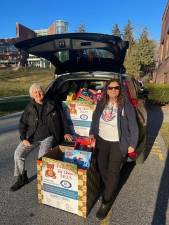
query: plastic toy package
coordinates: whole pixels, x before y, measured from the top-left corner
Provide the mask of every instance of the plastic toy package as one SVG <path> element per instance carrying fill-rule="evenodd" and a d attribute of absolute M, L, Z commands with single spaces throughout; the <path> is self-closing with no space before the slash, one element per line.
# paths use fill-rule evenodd
<path fill-rule="evenodd" d="M 100 100 L 102 96 L 102 91 L 100 90 L 96 90 L 84 88 L 81 88 L 77 93 L 76 95 L 76 93 L 72 93 L 72 92 L 68 95 L 66 100 L 69 101 L 75 100 L 80 101 L 85 101 L 96 104 L 98 100 Z"/>
<path fill-rule="evenodd" d="M 91 138 L 85 137 L 78 137 L 77 139 L 76 137 L 75 144 L 75 148 L 80 150 L 93 151 L 94 151 L 95 145 L 95 141 L 90 139 Z"/>
<path fill-rule="evenodd" d="M 88 151 L 84 151 L 73 149 L 75 150 L 66 150 L 64 154 L 64 162 L 67 162 L 75 164 L 80 168 L 82 169 L 86 169 L 90 167 L 91 158 L 92 154 L 93 153 Z"/>
<path fill-rule="evenodd" d="M 90 139 L 91 138 L 85 137 L 79 137 L 75 139 L 75 145 L 73 150 L 65 150 L 64 153 L 64 157 L 63 161 L 66 162 L 68 162 L 76 164 L 79 168 L 84 169 L 86 169 L 90 167 L 91 158 L 92 156 L 92 152 L 94 151 L 95 145 L 95 141 Z"/>
<path fill-rule="evenodd" d="M 83 100 L 84 101 L 85 100 L 86 101 L 94 103 L 93 102 L 92 96 L 88 89 L 84 88 L 82 88 L 82 90 L 81 88 L 77 94 L 76 98 L 78 99 L 76 100 Z"/>

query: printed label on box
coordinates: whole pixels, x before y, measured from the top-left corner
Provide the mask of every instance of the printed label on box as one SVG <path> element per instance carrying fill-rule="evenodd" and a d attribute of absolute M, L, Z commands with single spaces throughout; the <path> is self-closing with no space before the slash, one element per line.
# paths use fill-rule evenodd
<path fill-rule="evenodd" d="M 84 102 L 73 101 L 69 102 L 64 102 L 63 104 L 63 108 L 66 115 L 71 128 L 72 128 L 72 132 L 82 136 L 88 136 L 91 124 L 93 112 L 95 109 L 96 105 L 92 104 L 92 105 L 87 102 Z"/>
<path fill-rule="evenodd" d="M 73 101 L 71 102 L 65 102 L 63 103 L 63 107 L 66 113 L 68 118 L 70 117 L 73 120 L 92 121 L 92 115 L 94 110 L 96 106 L 97 105 L 92 104 L 92 105 L 86 102 L 83 102 Z"/>
<path fill-rule="evenodd" d="M 77 169 L 76 171 L 73 164 L 71 169 L 71 164 L 67 164 L 57 161 L 45 161 L 43 160 L 42 170 L 43 184 L 42 188 L 43 190 L 43 203 L 49 205 L 77 214 L 78 214 L 78 180 Z"/>

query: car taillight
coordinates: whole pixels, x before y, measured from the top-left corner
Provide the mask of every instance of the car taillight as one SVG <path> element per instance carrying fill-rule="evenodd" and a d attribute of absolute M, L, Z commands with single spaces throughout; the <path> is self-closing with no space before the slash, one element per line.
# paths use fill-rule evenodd
<path fill-rule="evenodd" d="M 130 100 L 132 105 L 136 108 L 137 106 L 138 108 L 139 101 L 137 99 L 131 98 Z"/>

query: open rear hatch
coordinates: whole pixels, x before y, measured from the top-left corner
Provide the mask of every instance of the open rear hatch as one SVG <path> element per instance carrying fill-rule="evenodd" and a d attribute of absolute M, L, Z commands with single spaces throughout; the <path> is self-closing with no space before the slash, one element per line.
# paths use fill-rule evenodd
<path fill-rule="evenodd" d="M 70 73 L 74 72 L 89 71 L 101 71 L 118 72 L 123 72 L 124 69 L 123 64 L 127 48 L 128 48 L 128 42 L 124 41 L 120 38 L 112 35 L 108 35 L 92 33 L 69 33 L 63 34 L 51 35 L 40 37 L 30 39 L 19 42 L 15 44 L 16 47 L 36 56 L 44 58 L 48 60 L 55 66 L 57 74 Z"/>

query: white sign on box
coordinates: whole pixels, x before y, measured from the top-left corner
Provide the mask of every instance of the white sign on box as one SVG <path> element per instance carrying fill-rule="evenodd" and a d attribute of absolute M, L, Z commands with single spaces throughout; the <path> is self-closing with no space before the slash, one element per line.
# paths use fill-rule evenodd
<path fill-rule="evenodd" d="M 73 168 L 74 166 L 73 164 L 71 170 L 71 164 L 67 167 L 64 166 L 65 163 L 62 163 L 58 161 L 55 161 L 59 163 L 45 162 L 43 161 L 42 169 L 43 185 L 42 190 L 43 188 L 43 198 L 42 202 L 45 204 L 62 209 L 76 214 L 78 213 L 78 180 L 77 171 Z"/>
<path fill-rule="evenodd" d="M 97 105 L 92 104 L 88 102 L 75 101 L 71 101 L 69 102 L 64 102 L 63 105 L 64 110 L 68 120 L 70 121 L 70 125 L 73 125 L 73 132 L 74 132 L 82 136 L 88 136 L 92 119 L 93 112 L 96 106 Z"/>

